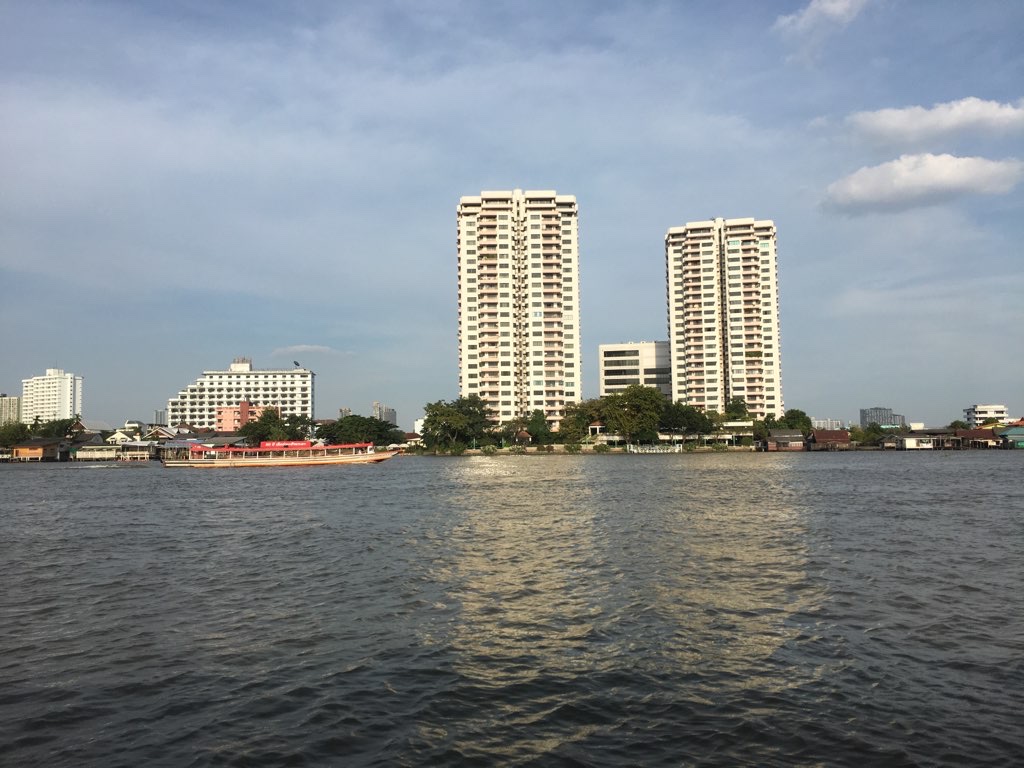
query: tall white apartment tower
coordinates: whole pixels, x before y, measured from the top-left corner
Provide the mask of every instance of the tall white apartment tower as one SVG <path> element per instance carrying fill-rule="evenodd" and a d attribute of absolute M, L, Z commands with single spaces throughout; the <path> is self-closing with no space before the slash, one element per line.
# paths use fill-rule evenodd
<path fill-rule="evenodd" d="M 718 218 L 670 228 L 665 237 L 667 276 L 668 326 L 672 372 L 672 400 L 721 413 L 732 398 L 743 397 L 752 416 L 759 419 L 784 413 L 780 359 L 779 317 L 775 222 L 750 218 L 724 219 Z"/>
<path fill-rule="evenodd" d="M 47 369 L 44 375 L 22 380 L 23 390 L 21 406 L 21 421 L 26 424 L 32 424 L 38 416 L 40 422 L 69 419 L 82 414 L 82 400 L 83 378 L 59 369 Z"/>
<path fill-rule="evenodd" d="M 480 195 L 461 197 L 457 212 L 459 385 L 460 397 L 478 395 L 494 412 L 499 423 L 542 409 L 550 426 L 557 430 L 567 404 L 581 401 L 581 375 L 578 246 L 578 211 L 575 196 L 548 191 L 515 191 L 484 191 Z"/>

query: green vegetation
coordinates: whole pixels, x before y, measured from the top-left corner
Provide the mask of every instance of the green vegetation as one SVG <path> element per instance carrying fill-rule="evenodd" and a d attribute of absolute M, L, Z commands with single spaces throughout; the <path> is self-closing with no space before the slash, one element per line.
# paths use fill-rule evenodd
<path fill-rule="evenodd" d="M 251 444 L 256 445 L 263 441 L 300 440 L 306 440 L 310 438 L 313 432 L 313 423 L 308 417 L 292 414 L 285 418 L 281 417 L 277 409 L 273 408 L 266 408 L 258 419 L 247 423 L 238 431 L 239 435 L 245 437 Z"/>
<path fill-rule="evenodd" d="M 450 452 L 453 447 L 461 443 L 464 451 L 466 445 L 480 446 L 494 443 L 491 419 L 493 413 L 476 394 L 449 402 L 441 400 L 427 404 L 424 408 L 425 415 L 422 438 L 427 448 L 440 452 Z"/>
<path fill-rule="evenodd" d="M 686 448 L 702 442 L 700 438 L 722 434 L 726 421 L 751 421 L 749 409 L 743 397 L 732 397 L 723 414 L 680 403 L 672 403 L 656 388 L 632 385 L 621 391 L 604 397 L 568 404 L 558 432 L 552 433 L 543 412 L 539 410 L 498 425 L 493 424 L 493 413 L 478 396 L 429 403 L 425 407 L 423 438 L 426 450 L 436 453 L 453 453 L 453 447 L 487 448 L 499 443 L 511 453 L 522 453 L 526 446 L 533 445 L 540 452 L 550 452 L 555 443 L 564 445 L 566 453 L 581 453 L 584 445 L 593 442 L 591 426 L 598 423 L 606 433 L 618 436 L 624 443 L 655 444 L 663 434 L 688 439 Z M 751 448 L 756 440 L 767 439 L 769 429 L 796 429 L 807 435 L 811 432 L 811 420 L 803 410 L 789 409 L 780 419 L 770 415 L 765 421 L 753 421 L 753 437 L 748 435 L 738 439 L 739 444 Z M 608 448 L 599 443 L 593 450 L 603 452 Z"/>
<path fill-rule="evenodd" d="M 30 437 L 29 426 L 19 422 L 11 422 L 0 426 L 0 447 L 10 448 L 17 444 L 22 442 Z"/>
<path fill-rule="evenodd" d="M 31 438 L 73 438 L 77 426 L 80 431 L 80 417 L 76 416 L 72 418 L 43 422 L 37 417 L 31 426 L 18 422 L 10 422 L 0 426 L 0 447 L 10 448 Z"/>
<path fill-rule="evenodd" d="M 406 435 L 392 423 L 373 417 L 351 415 L 329 423 L 320 425 L 317 430 L 317 437 L 331 444 L 372 443 L 378 446 L 384 446 L 403 443 Z"/>
<path fill-rule="evenodd" d="M 605 425 L 609 432 L 620 435 L 626 442 L 653 442 L 658 440 L 658 427 L 667 402 L 663 394 L 657 389 L 640 385 L 631 385 L 620 393 L 609 395 L 603 398 L 603 413 Z"/>
<path fill-rule="evenodd" d="M 851 441 L 857 444 L 868 446 L 877 445 L 887 436 L 893 434 L 901 434 L 909 431 L 908 427 L 898 428 L 884 428 L 873 421 L 864 428 L 854 426 L 849 429 Z"/>
<path fill-rule="evenodd" d="M 754 430 L 754 435 L 756 439 L 762 440 L 767 438 L 769 430 L 782 429 L 799 430 L 806 438 L 812 430 L 811 418 L 803 411 L 798 409 L 788 409 L 782 418 L 777 419 L 770 416 L 763 421 L 755 421 Z"/>

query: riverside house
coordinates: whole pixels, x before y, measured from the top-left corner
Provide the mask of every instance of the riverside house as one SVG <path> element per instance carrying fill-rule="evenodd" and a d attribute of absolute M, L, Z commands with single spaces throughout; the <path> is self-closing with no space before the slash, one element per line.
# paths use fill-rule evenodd
<path fill-rule="evenodd" d="M 821 451 L 850 450 L 851 446 L 850 433 L 846 430 L 812 430 L 807 442 L 808 451 Z"/>
<path fill-rule="evenodd" d="M 801 431 L 789 429 L 774 429 L 769 431 L 769 436 L 766 442 L 766 450 L 770 452 L 779 451 L 805 451 L 805 440 Z"/>
<path fill-rule="evenodd" d="M 67 459 L 69 455 L 69 442 L 63 438 L 34 438 L 13 446 L 12 460 L 18 462 L 62 461 Z"/>

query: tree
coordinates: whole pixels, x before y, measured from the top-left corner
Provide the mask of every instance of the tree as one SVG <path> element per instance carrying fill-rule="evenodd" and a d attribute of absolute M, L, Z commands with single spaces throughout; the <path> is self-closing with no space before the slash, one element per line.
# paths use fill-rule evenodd
<path fill-rule="evenodd" d="M 797 409 L 787 409 L 782 419 L 778 421 L 777 426 L 781 428 L 786 428 L 796 430 L 800 430 L 805 436 L 809 435 L 812 429 L 811 419 L 804 411 Z"/>
<path fill-rule="evenodd" d="M 29 438 L 30 432 L 28 425 L 20 422 L 10 422 L 0 426 L 0 447 L 10 448 L 19 443 L 23 442 Z"/>
<path fill-rule="evenodd" d="M 526 424 L 526 430 L 531 436 L 533 443 L 539 445 L 547 445 L 552 443 L 552 433 L 543 411 L 539 409 L 534 410 Z"/>
<path fill-rule="evenodd" d="M 961 420 L 953 420 L 948 426 L 948 428 L 953 429 L 968 429 L 969 425 L 965 421 Z"/>
<path fill-rule="evenodd" d="M 74 427 L 80 420 L 78 416 L 67 419 L 55 420 L 44 422 L 37 416 L 30 429 L 31 436 L 37 437 L 54 438 L 65 438 L 70 436 Z"/>
<path fill-rule="evenodd" d="M 766 441 L 769 436 L 770 430 L 780 428 L 780 423 L 773 413 L 768 413 L 763 420 L 755 420 L 753 426 L 753 435 L 755 440 L 762 441 Z"/>
<path fill-rule="evenodd" d="M 467 426 L 466 443 L 477 442 L 487 439 L 493 430 L 495 414 L 478 395 L 471 395 L 467 397 L 461 397 L 452 402 L 456 409 L 465 417 Z"/>
<path fill-rule="evenodd" d="M 744 398 L 737 396 L 733 396 L 726 406 L 724 415 L 726 419 L 732 421 L 745 420 L 749 419 L 749 413 L 747 405 Z"/>
<path fill-rule="evenodd" d="M 708 434 L 713 431 L 713 424 L 706 414 L 696 407 L 680 403 L 667 403 L 663 411 L 660 424 L 661 430 L 672 433 L 693 434 Z"/>
<path fill-rule="evenodd" d="M 424 417 L 422 438 L 426 446 L 430 448 L 448 448 L 459 441 L 459 437 L 467 433 L 468 421 L 464 415 L 451 403 L 440 400 L 433 403 L 428 403 L 424 408 Z"/>
<path fill-rule="evenodd" d="M 665 397 L 657 388 L 634 384 L 622 391 L 605 397 L 604 414 L 608 431 L 618 435 L 628 442 L 635 440 L 649 442 L 657 440 L 657 429 L 665 407 Z"/>
<path fill-rule="evenodd" d="M 355 415 L 351 415 L 321 426 L 317 429 L 317 437 L 330 444 L 373 443 L 377 445 L 387 445 L 404 442 L 405 437 L 404 433 L 391 423 L 374 417 L 367 417 Z"/>
<path fill-rule="evenodd" d="M 471 395 L 449 402 L 441 400 L 434 403 L 428 403 L 424 408 L 423 439 L 428 448 L 449 450 L 458 445 L 467 445 L 489 439 L 492 428 L 492 412 L 478 395 Z"/>
<path fill-rule="evenodd" d="M 601 421 L 603 417 L 603 399 L 590 399 L 575 403 L 567 404 L 563 418 L 560 423 L 557 439 L 564 444 L 582 443 L 590 434 L 590 425 L 596 421 Z"/>
<path fill-rule="evenodd" d="M 256 445 L 264 441 L 301 440 L 309 439 L 312 422 L 306 417 L 294 414 L 289 415 L 286 419 L 282 418 L 277 408 L 266 407 L 258 420 L 250 421 L 238 430 L 238 435 L 246 438 L 249 443 Z"/>

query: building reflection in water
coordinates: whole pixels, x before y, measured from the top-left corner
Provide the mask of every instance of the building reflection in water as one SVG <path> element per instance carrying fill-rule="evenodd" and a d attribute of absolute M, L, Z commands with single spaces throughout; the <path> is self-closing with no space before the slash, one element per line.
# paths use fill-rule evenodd
<path fill-rule="evenodd" d="M 519 749 L 544 751 L 552 734 L 541 725 L 548 717 L 560 719 L 559 741 L 582 739 L 608 714 L 577 712 L 568 734 L 563 709 L 599 698 L 635 701 L 676 699 L 711 704 L 730 691 L 757 689 L 767 693 L 808 683 L 823 671 L 782 661 L 776 656 L 806 631 L 806 615 L 825 597 L 819 584 L 809 576 L 807 533 L 785 459 L 766 463 L 763 456 L 699 456 L 486 458 L 465 460 L 452 469 L 451 522 L 443 557 L 435 558 L 432 578 L 446 584 L 454 612 L 444 630 L 458 679 L 456 695 L 467 709 L 445 714 L 460 721 L 458 733 L 472 736 L 457 747 L 470 750 L 509 743 L 507 729 L 518 730 Z M 431 733 L 438 723 L 422 724 Z"/>

